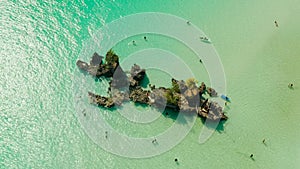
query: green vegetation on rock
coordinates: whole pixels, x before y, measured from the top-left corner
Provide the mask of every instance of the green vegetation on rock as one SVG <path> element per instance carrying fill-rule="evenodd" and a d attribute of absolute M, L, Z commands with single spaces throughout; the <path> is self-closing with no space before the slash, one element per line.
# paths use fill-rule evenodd
<path fill-rule="evenodd" d="M 119 62 L 119 58 L 114 52 L 111 48 L 107 53 L 105 59 L 106 63 L 110 65 L 114 63 L 118 63 Z"/>
<path fill-rule="evenodd" d="M 180 101 L 180 96 L 179 94 L 175 92 L 170 89 L 171 90 L 167 90 L 167 92 L 165 94 L 166 99 L 168 104 L 178 105 L 179 99 Z"/>

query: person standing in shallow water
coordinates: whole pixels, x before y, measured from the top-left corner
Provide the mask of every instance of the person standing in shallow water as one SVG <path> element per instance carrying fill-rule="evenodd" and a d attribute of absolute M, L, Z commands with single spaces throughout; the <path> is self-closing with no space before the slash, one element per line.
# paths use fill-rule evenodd
<path fill-rule="evenodd" d="M 275 22 L 274 22 L 276 27 L 278 27 L 279 26 L 276 20 Z"/>
<path fill-rule="evenodd" d="M 109 132 L 105 131 L 105 136 L 106 140 L 108 137 L 108 133 Z"/>
<path fill-rule="evenodd" d="M 136 45 L 136 43 L 134 39 L 132 42 L 132 43 L 135 47 Z"/>

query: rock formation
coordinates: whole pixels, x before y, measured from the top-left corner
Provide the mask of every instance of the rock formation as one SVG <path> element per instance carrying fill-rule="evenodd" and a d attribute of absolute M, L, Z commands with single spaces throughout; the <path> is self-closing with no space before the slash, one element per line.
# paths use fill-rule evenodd
<path fill-rule="evenodd" d="M 206 86 L 203 82 L 198 87 L 195 79 L 188 79 L 186 82 L 182 80 L 171 79 L 172 87 L 168 88 L 161 87 L 157 88 L 153 85 L 148 84 L 152 90 L 145 90 L 140 86 L 142 81 L 146 75 L 146 70 L 135 64 L 132 67 L 128 77 L 119 64 L 119 57 L 111 50 L 107 52 L 105 59 L 105 63 L 102 62 L 103 57 L 95 53 L 92 58 L 89 64 L 80 60 L 76 63 L 79 69 L 88 73 L 96 78 L 98 78 L 102 76 L 111 78 L 109 90 L 110 97 L 105 97 L 89 92 L 88 95 L 92 103 L 102 107 L 110 108 L 116 105 L 122 105 L 123 102 L 128 101 L 149 105 L 159 108 L 168 108 L 177 111 L 197 113 L 200 117 L 214 121 L 219 120 L 226 120 L 227 116 L 223 112 L 222 107 L 215 102 L 212 102 L 202 96 L 206 93 L 212 97 L 218 96 L 217 92 L 213 89 Z"/>

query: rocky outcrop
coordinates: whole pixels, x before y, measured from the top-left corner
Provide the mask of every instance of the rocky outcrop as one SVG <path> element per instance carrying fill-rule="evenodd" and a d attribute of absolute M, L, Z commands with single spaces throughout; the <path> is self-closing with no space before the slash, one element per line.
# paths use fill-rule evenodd
<path fill-rule="evenodd" d="M 88 92 L 88 95 L 90 99 L 90 102 L 99 106 L 103 107 L 110 108 L 114 106 L 114 102 L 112 98 L 100 96 L 101 95 L 97 95 L 90 92 Z"/>
<path fill-rule="evenodd" d="M 128 92 L 122 92 L 119 90 L 113 90 L 111 93 L 112 98 L 114 103 L 119 106 L 123 104 L 122 103 L 130 100 L 129 97 L 129 96 Z"/>
<path fill-rule="evenodd" d="M 129 96 L 130 100 L 132 100 L 134 102 L 145 104 L 149 104 L 149 97 L 148 97 L 150 92 L 148 90 L 144 90 L 139 86 L 137 87 L 131 91 Z"/>
<path fill-rule="evenodd" d="M 223 113 L 222 108 L 218 103 L 214 102 L 209 102 L 207 98 L 204 103 L 203 103 L 199 109 L 197 106 L 197 112 L 199 116 L 212 120 L 217 120 L 221 119 L 225 120 L 229 118 Z"/>
<path fill-rule="evenodd" d="M 210 96 L 211 97 L 216 97 L 219 95 L 217 93 L 213 88 L 207 87 L 207 92 Z"/>
<path fill-rule="evenodd" d="M 129 80 L 126 74 L 120 66 L 118 66 L 115 70 L 113 76 L 112 75 L 112 80 L 110 82 L 110 87 L 114 89 L 121 89 L 125 87 L 128 87 L 129 85 Z"/>
<path fill-rule="evenodd" d="M 144 78 L 146 74 L 146 73 L 145 69 L 141 69 L 139 65 L 134 64 L 131 69 L 130 74 L 129 80 L 130 84 L 130 87 L 133 88 L 134 88 L 140 85 L 141 82 Z"/>
<path fill-rule="evenodd" d="M 111 77 L 113 76 L 116 69 L 119 65 L 119 60 L 117 55 L 111 50 L 107 52 L 105 60 L 105 64 L 102 63 L 102 59 L 103 57 L 96 53 L 95 52 L 89 65 L 87 62 L 86 62 L 79 60 L 78 60 L 76 64 L 77 66 L 80 70 L 88 72 L 91 75 L 98 78 L 102 76 L 107 77 Z"/>
<path fill-rule="evenodd" d="M 206 89 L 206 86 L 204 82 L 203 83 L 202 81 L 201 86 L 199 86 L 198 90 L 199 88 L 199 92 L 200 96 L 205 93 Z"/>
<path fill-rule="evenodd" d="M 95 53 L 92 58 L 89 64 L 79 60 L 77 63 L 78 68 L 89 73 L 93 76 L 98 77 L 103 76 L 112 78 L 109 89 L 110 93 L 110 97 L 105 97 L 89 92 L 88 95 L 92 103 L 102 107 L 110 108 L 116 105 L 122 105 L 122 102 L 131 101 L 152 106 L 163 109 L 168 108 L 177 111 L 196 113 L 201 117 L 215 121 L 218 120 L 226 120 L 228 117 L 223 112 L 222 107 L 218 103 L 209 101 L 208 99 L 204 99 L 203 94 L 207 93 L 210 97 L 214 97 L 218 96 L 215 90 L 207 86 L 202 82 L 200 86 L 197 86 L 196 80 L 190 79 L 186 82 L 182 80 L 171 79 L 172 87 L 169 88 L 161 87 L 156 88 L 155 85 L 148 85 L 152 90 L 145 90 L 140 85 L 146 75 L 146 70 L 141 68 L 138 64 L 134 64 L 131 69 L 128 77 L 119 64 L 119 57 L 111 50 L 106 54 L 105 63 L 102 63 L 103 57 Z"/>
<path fill-rule="evenodd" d="M 99 55 L 99 54 L 95 52 L 93 55 L 91 60 L 90 61 L 90 65 L 94 66 L 98 66 L 102 64 L 102 61 L 104 57 Z"/>

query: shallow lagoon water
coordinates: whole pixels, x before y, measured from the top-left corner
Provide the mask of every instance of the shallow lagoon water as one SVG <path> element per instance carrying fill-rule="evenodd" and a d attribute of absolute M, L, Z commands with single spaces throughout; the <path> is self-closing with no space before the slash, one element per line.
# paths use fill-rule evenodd
<path fill-rule="evenodd" d="M 300 23 L 295 19 L 299 17 L 300 3 L 292 0 L 284 1 L 262 1 L 242 2 L 234 0 L 224 2 L 214 1 L 179 1 L 156 1 L 146 2 L 135 1 L 89 2 L 85 1 L 63 2 L 27 2 L 1 1 L 0 41 L 1 71 L 0 168 L 220 168 L 299 168 L 300 149 L 299 134 L 300 108 L 297 102 L 300 98 L 299 80 L 300 52 L 300 35 L 299 31 Z M 77 69 L 75 64 L 86 41 L 103 25 L 123 16 L 141 12 L 161 12 L 176 15 L 186 19 L 201 29 L 212 41 L 220 57 L 224 67 L 227 85 L 227 93 L 232 101 L 226 109 L 229 120 L 205 144 L 199 144 L 198 140 L 203 124 L 199 118 L 184 140 L 167 152 L 154 157 L 142 159 L 134 159 L 122 157 L 106 152 L 91 140 L 83 130 L 77 118 L 74 108 L 73 89 L 74 73 Z M 155 35 L 147 35 L 149 43 L 145 43 L 142 38 L 130 37 L 121 42 L 113 48 L 123 58 L 134 52 L 148 47 L 169 50 L 183 58 L 189 67 L 197 69 L 195 76 L 201 81 L 207 82 L 209 79 L 206 71 L 187 48 L 173 39 Z M 149 125 L 135 124 L 125 120 L 116 112 L 104 114 L 109 123 L 119 131 L 135 136 L 151 136 L 162 131 L 173 123 L 173 119 L 162 116 Z M 167 87 L 168 81 L 162 80 L 168 75 L 150 70 L 149 75 L 153 82 L 160 82 Z M 128 48 L 128 43 L 138 38 L 136 48 Z M 295 84 L 294 90 L 290 90 L 287 86 L 290 82 Z M 274 20 L 278 20 L 279 28 L 275 27 Z M 174 162 L 174 158 L 180 159 L 178 164 Z M 248 157 L 254 153 L 254 160 Z M 266 144 L 261 143 L 264 138 Z"/>

